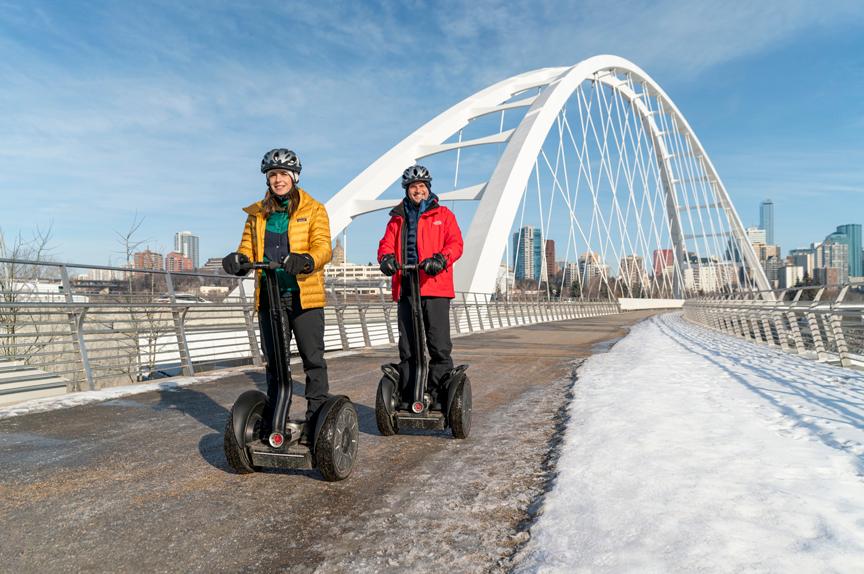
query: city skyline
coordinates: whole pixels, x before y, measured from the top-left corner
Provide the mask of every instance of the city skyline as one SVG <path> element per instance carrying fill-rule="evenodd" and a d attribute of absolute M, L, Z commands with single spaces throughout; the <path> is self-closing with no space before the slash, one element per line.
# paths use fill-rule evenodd
<path fill-rule="evenodd" d="M 678 1 L 597 8 L 593 2 L 555 4 L 528 17 L 517 4 L 493 2 L 481 5 L 453 2 L 443 11 L 419 4 L 412 13 L 373 2 L 251 10 L 226 6 L 210 12 L 205 26 L 193 8 L 143 5 L 122 8 L 103 1 L 80 7 L 42 1 L 9 7 L 0 17 L 0 47 L 5 53 L 0 99 L 11 112 L 0 117 L 0 193 L 4 207 L 0 225 L 8 238 L 53 224 L 52 258 L 97 264 L 118 259 L 114 232 L 127 229 L 138 213 L 143 219 L 139 238 L 165 253 L 176 230 L 193 228 L 201 239 L 201 261 L 236 249 L 245 216 L 240 209 L 263 196 L 264 183 L 257 166 L 266 149 L 284 145 L 296 149 L 304 163 L 301 185 L 324 202 L 402 137 L 467 95 L 505 77 L 540 67 L 571 64 L 596 53 L 614 53 L 633 60 L 659 82 L 685 114 L 722 177 L 745 227 L 756 223 L 757 206 L 768 196 L 775 202 L 775 242 L 787 249 L 807 246 L 842 224 L 863 222 L 864 152 L 859 133 L 864 119 L 856 110 L 843 115 L 818 111 L 848 108 L 848 100 L 864 83 L 859 74 L 831 73 L 864 67 L 864 8 L 852 1 L 824 5 L 784 2 L 726 5 Z M 371 262 L 386 216 L 378 214 L 359 219 L 346 246 L 349 260 Z M 265 47 L 291 52 L 305 46 L 292 62 L 289 87 L 260 55 Z M 52 172 L 63 174 L 62 193 L 52 191 L 43 174 L 45 153 L 52 155 Z M 537 41 L 515 50 L 508 21 Z M 296 21 L 291 41 L 278 40 L 278 16 Z M 646 23 L 665 21 L 663 35 L 642 33 Z M 92 209 L 98 208 L 106 223 L 92 226 Z M 436 178 L 432 190 L 449 190 L 446 178 Z M 243 30 L 266 30 L 269 40 L 245 34 Z M 457 212 L 464 229 L 469 212 Z M 567 244 L 553 229 L 549 238 Z M 52 201 L 30 201 L 49 193 Z"/>

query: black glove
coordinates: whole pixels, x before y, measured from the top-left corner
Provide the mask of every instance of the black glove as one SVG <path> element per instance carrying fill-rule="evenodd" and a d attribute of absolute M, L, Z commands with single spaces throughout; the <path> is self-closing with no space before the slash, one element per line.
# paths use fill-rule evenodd
<path fill-rule="evenodd" d="M 395 256 L 394 254 L 387 254 L 382 257 L 380 264 L 380 269 L 383 274 L 387 276 L 392 276 L 397 272 L 398 268 Z"/>
<path fill-rule="evenodd" d="M 223 258 L 222 265 L 224 271 L 230 275 L 241 276 L 245 276 L 252 267 L 252 265 L 248 257 L 244 254 L 236 252 L 232 252 Z"/>
<path fill-rule="evenodd" d="M 281 262 L 282 268 L 288 273 L 294 275 L 311 272 L 314 267 L 314 261 L 310 254 L 289 253 Z"/>
<path fill-rule="evenodd" d="M 420 269 L 430 276 L 434 276 L 445 270 L 447 266 L 447 262 L 444 256 L 440 253 L 435 253 L 433 256 L 425 259 L 420 263 Z"/>

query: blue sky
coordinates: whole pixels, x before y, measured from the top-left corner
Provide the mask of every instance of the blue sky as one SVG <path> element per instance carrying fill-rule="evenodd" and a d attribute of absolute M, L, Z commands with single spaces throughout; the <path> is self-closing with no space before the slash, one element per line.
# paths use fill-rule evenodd
<path fill-rule="evenodd" d="M 660 2 L 496 2 L 255 2 L 0 2 L 0 225 L 7 238 L 53 224 L 52 256 L 59 260 L 98 264 L 121 263 L 115 231 L 126 231 L 137 213 L 145 219 L 138 237 L 164 253 L 173 248 L 173 232 L 190 229 L 201 237 L 201 257 L 220 256 L 235 248 L 244 220 L 239 209 L 262 196 L 264 181 L 257 167 L 265 150 L 283 145 L 297 150 L 304 163 L 302 186 L 324 201 L 399 140 L 449 106 L 496 81 L 539 67 L 569 65 L 596 54 L 609 53 L 628 58 L 648 72 L 677 104 L 710 154 L 746 226 L 757 222 L 759 201 L 768 196 L 775 201 L 776 238 L 785 251 L 823 238 L 841 223 L 864 223 L 864 110 L 864 5 L 856 1 Z M 350 260 L 371 260 L 380 230 L 375 219 L 351 235 Z"/>

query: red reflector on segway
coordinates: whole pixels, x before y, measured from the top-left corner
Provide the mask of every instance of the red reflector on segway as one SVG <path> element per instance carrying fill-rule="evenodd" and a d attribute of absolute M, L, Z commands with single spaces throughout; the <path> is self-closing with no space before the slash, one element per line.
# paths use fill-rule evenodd
<path fill-rule="evenodd" d="M 422 412 L 424 408 L 424 404 L 421 402 L 414 402 L 412 405 L 412 411 L 416 414 L 418 414 Z"/>
<path fill-rule="evenodd" d="M 284 436 L 280 433 L 272 433 L 269 438 L 269 442 L 272 447 L 277 448 L 281 446 L 284 441 Z"/>

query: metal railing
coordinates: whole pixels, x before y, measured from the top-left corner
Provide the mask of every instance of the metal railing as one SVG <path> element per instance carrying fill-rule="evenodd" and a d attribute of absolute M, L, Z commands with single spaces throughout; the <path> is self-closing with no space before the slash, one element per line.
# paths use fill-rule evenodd
<path fill-rule="evenodd" d="M 71 391 L 100 388 L 179 374 L 191 375 L 204 370 L 241 364 L 263 364 L 253 297 L 255 279 L 233 277 L 218 273 L 177 272 L 0 259 L 0 397 L 28 390 L 61 389 Z M 451 329 L 454 336 L 520 325 L 620 313 L 616 302 L 565 300 L 546 301 L 525 297 L 496 298 L 487 294 L 458 293 L 451 305 Z M 398 336 L 395 305 L 383 288 L 372 294 L 367 287 L 353 292 L 341 285 L 338 291 L 328 290 L 325 311 L 325 350 L 343 351 L 396 343 Z"/>
<path fill-rule="evenodd" d="M 701 298 L 687 301 L 684 306 L 684 316 L 690 320 L 755 343 L 773 346 L 818 361 L 836 363 L 844 367 L 864 367 L 864 293 L 859 285 L 845 285 L 814 286 L 772 291 L 774 298 L 764 297 L 762 292 Z"/>

